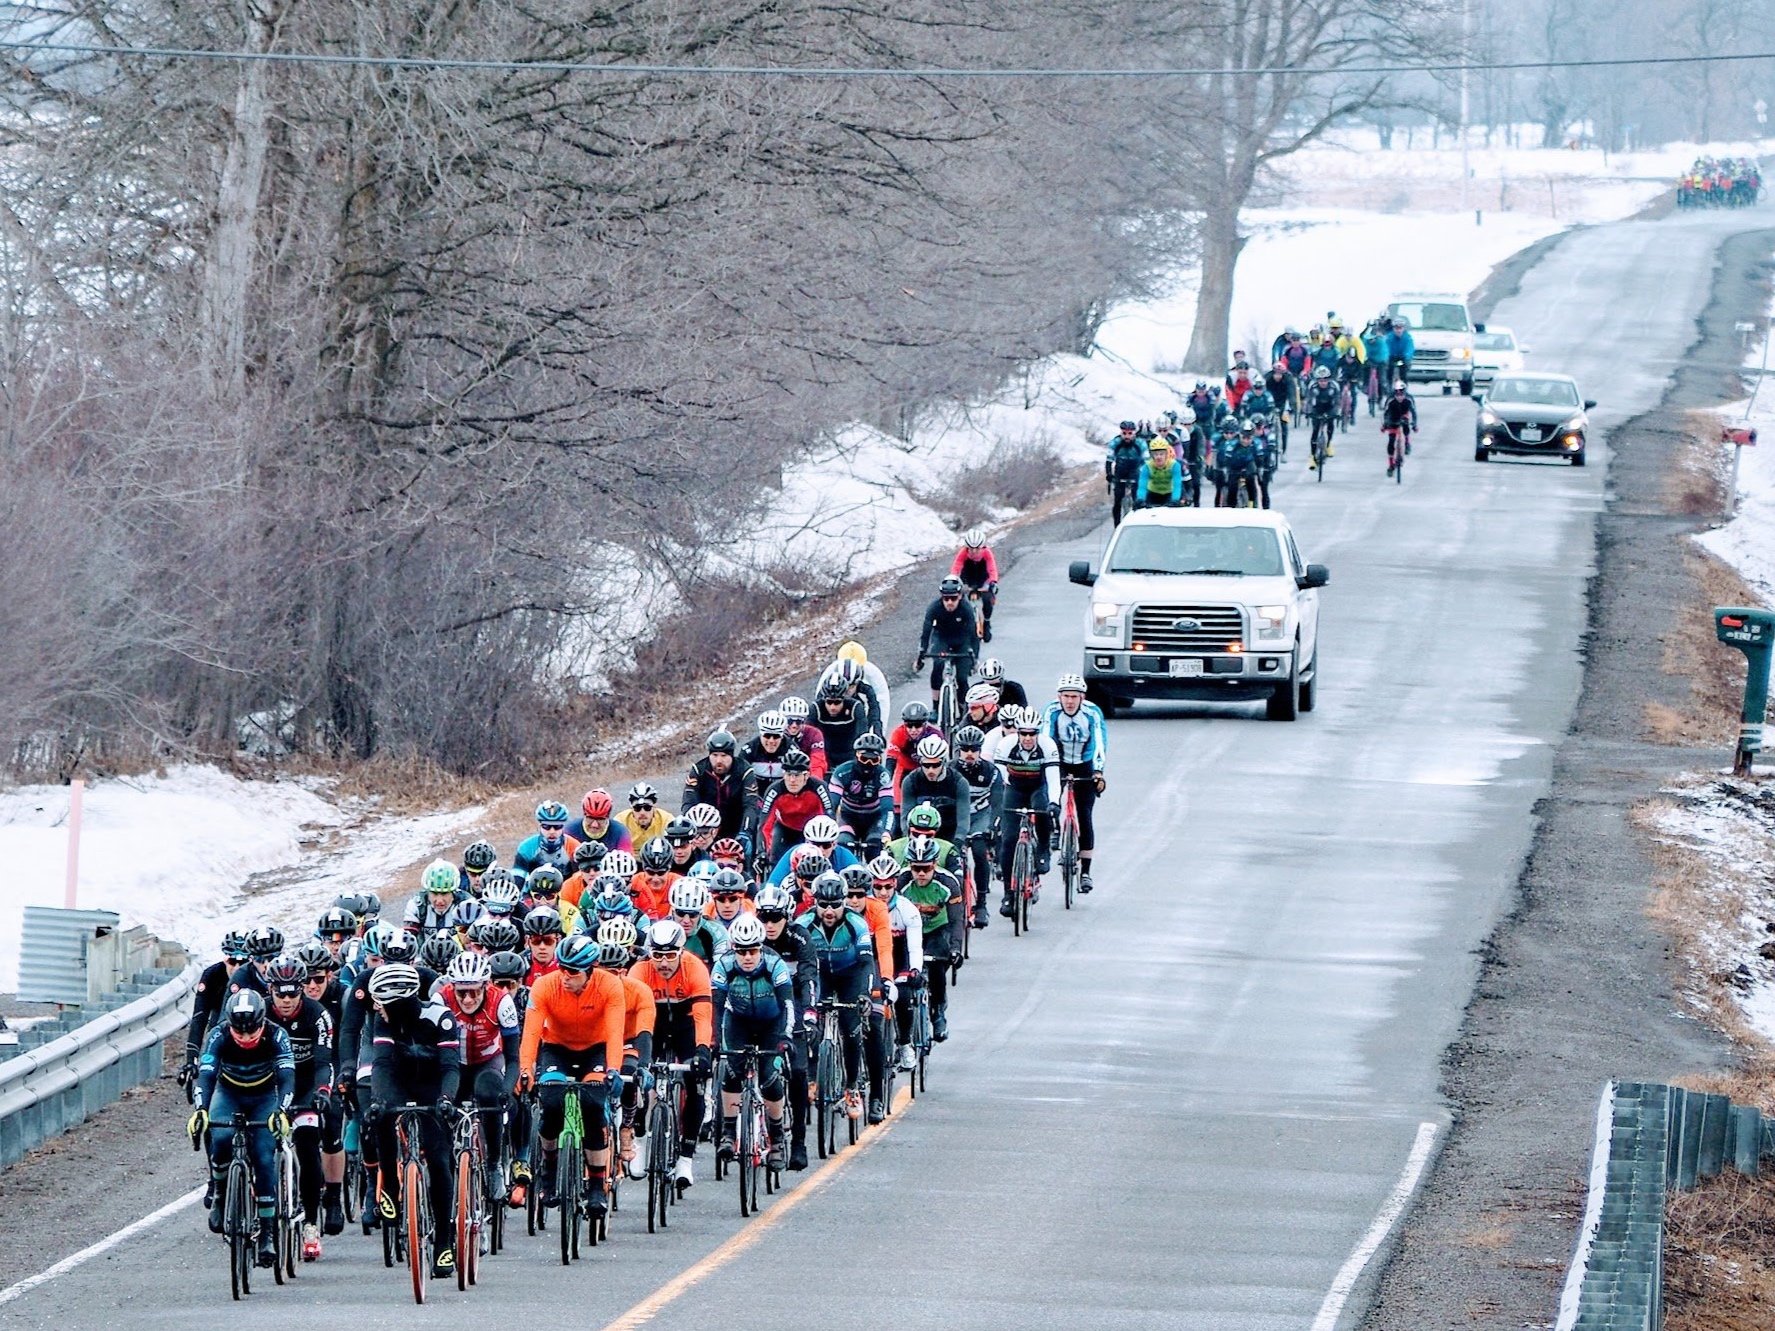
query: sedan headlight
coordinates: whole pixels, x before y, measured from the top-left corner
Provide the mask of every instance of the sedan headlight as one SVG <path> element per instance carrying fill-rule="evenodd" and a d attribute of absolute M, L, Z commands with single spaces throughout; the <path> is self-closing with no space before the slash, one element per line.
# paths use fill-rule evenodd
<path fill-rule="evenodd" d="M 1482 408 L 1478 416 L 1479 425 L 1483 428 L 1491 428 L 1501 425 L 1501 419 L 1491 408 Z"/>
<path fill-rule="evenodd" d="M 1288 606 L 1279 604 L 1259 606 L 1253 610 L 1253 621 L 1258 639 L 1280 639 L 1285 633 L 1288 615 Z"/>
<path fill-rule="evenodd" d="M 1123 609 L 1121 604 L 1110 602 L 1093 602 L 1091 610 L 1092 634 L 1099 636 L 1119 635 L 1120 629 L 1119 617 Z"/>

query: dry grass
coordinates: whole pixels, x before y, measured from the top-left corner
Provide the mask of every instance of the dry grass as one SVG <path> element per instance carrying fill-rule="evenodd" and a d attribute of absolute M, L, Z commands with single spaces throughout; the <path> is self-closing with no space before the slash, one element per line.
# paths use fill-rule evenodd
<path fill-rule="evenodd" d="M 1765 1331 L 1775 1323 L 1775 1179 L 1765 1175 L 1751 1180 L 1729 1169 L 1691 1192 L 1673 1194 L 1666 1207 L 1665 1278 L 1666 1331 Z"/>
<path fill-rule="evenodd" d="M 1026 515 L 1067 477 L 1058 449 L 1047 439 L 1036 438 L 1015 444 L 1001 440 L 985 458 L 953 474 L 943 494 L 919 496 L 924 501 L 946 513 L 960 529 L 986 522 L 999 510 L 1009 508 Z"/>
<path fill-rule="evenodd" d="M 1721 455 L 1720 436 L 1721 419 L 1716 412 L 1692 409 L 1683 416 L 1684 443 L 1676 462 L 1666 475 L 1664 501 L 1667 512 L 1699 517 L 1726 517 L 1729 499 L 1727 477 L 1720 464 Z"/>
<path fill-rule="evenodd" d="M 1642 709 L 1646 736 L 1655 743 L 1693 747 L 1730 746 L 1736 736 L 1743 693 L 1745 668 L 1743 655 L 1718 643 L 1711 613 L 1716 605 L 1759 605 L 1759 599 L 1730 566 L 1692 545 L 1682 555 L 1700 597 L 1679 609 L 1662 640 L 1661 667 L 1666 674 L 1689 681 L 1689 698 L 1679 707 L 1648 701 Z"/>

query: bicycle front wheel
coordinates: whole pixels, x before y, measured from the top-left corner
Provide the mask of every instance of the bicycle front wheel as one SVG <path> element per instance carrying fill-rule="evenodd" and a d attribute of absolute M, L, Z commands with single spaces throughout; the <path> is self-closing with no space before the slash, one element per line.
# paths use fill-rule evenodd
<path fill-rule="evenodd" d="M 231 1162 L 222 1185 L 225 1189 L 224 1214 L 224 1231 L 228 1240 L 232 1297 L 237 1300 L 250 1293 L 250 1282 L 254 1256 L 252 1240 L 255 1210 L 249 1173 L 244 1163 L 237 1160 Z M 236 1133 L 237 1150 L 245 1150 L 245 1144 Z"/>
<path fill-rule="evenodd" d="M 408 1159 L 401 1165 L 402 1197 L 407 1254 L 412 1290 L 416 1304 L 424 1305 L 430 1275 L 429 1240 L 426 1211 L 426 1182 L 423 1168 L 417 1159 Z"/>
<path fill-rule="evenodd" d="M 465 1148 L 457 1153 L 455 1177 L 455 1236 L 457 1283 L 459 1291 L 465 1291 L 473 1281 L 473 1265 L 478 1246 L 477 1227 L 473 1220 L 478 1193 L 472 1151 Z"/>
<path fill-rule="evenodd" d="M 835 1111 L 842 1101 L 843 1076 L 836 1041 L 823 1037 L 818 1047 L 815 1072 L 816 1080 L 815 1100 L 817 1147 L 820 1159 L 835 1153 L 837 1148 Z"/>
<path fill-rule="evenodd" d="M 1027 899 L 1030 881 L 1033 875 L 1033 849 L 1028 839 L 1021 839 L 1014 853 L 1010 881 L 1007 886 L 1011 895 L 1012 905 L 1011 919 L 1014 936 L 1019 936 L 1027 926 Z"/>
<path fill-rule="evenodd" d="M 667 1225 L 668 1196 L 673 1186 L 672 1174 L 676 1144 L 675 1131 L 669 1122 L 670 1114 L 667 1101 L 674 1089 L 670 1084 L 659 1087 L 658 1096 L 648 1115 L 648 1232 L 653 1233 Z"/>
<path fill-rule="evenodd" d="M 1062 830 L 1059 858 L 1063 881 L 1065 909 L 1069 910 L 1073 908 L 1081 867 L 1077 826 L 1069 817 Z"/>
<path fill-rule="evenodd" d="M 737 1125 L 737 1175 L 741 1216 L 749 1217 L 756 1206 L 756 1122 L 758 1105 L 749 1082 L 742 1092 Z"/>
<path fill-rule="evenodd" d="M 562 1140 L 557 1153 L 557 1180 L 556 1195 L 559 1211 L 560 1248 L 562 1265 L 568 1265 L 579 1256 L 583 1170 L 582 1150 L 577 1141 L 570 1144 Z"/>

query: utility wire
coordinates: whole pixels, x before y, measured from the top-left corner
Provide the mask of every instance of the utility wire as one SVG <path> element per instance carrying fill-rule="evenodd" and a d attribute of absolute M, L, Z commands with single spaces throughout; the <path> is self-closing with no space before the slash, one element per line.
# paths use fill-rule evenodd
<path fill-rule="evenodd" d="M 167 47 L 138 47 L 0 37 L 0 50 L 27 57 L 36 52 L 171 61 L 197 61 L 385 68 L 424 71 L 542 72 L 572 75 L 729 78 L 856 79 L 1172 79 L 1184 77 L 1275 75 L 1396 75 L 1432 73 L 1530 71 L 1712 64 L 1736 61 L 1775 60 L 1775 51 L 1697 55 L 1485 62 L 1435 62 L 1305 68 L 1300 66 L 1159 68 L 1002 67 L 809 67 L 587 62 L 547 60 L 469 59 L 273 51 L 263 52 Z"/>

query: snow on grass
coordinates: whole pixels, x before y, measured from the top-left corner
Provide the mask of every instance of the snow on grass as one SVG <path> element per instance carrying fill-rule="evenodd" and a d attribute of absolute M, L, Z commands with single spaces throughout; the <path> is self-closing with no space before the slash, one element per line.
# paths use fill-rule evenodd
<path fill-rule="evenodd" d="M 77 908 L 116 911 L 126 926 L 141 924 L 163 939 L 179 941 L 199 955 L 212 956 L 222 931 L 268 922 L 280 925 L 293 941 L 309 936 L 316 914 L 350 883 L 357 889 L 379 886 L 399 867 L 446 844 L 453 832 L 480 814 L 477 808 L 418 818 L 368 819 L 342 852 L 326 853 L 326 842 L 360 817 L 360 812 L 329 801 L 305 782 L 243 780 L 213 767 L 190 765 L 170 769 L 162 777 L 99 780 L 85 791 Z M 8 866 L 7 886 L 0 890 L 0 993 L 16 990 L 22 917 L 26 905 L 62 906 L 70 792 L 65 786 L 21 786 L 0 793 L 0 857 Z"/>
<path fill-rule="evenodd" d="M 1742 447 L 1721 441 L 1718 461 L 1723 473 L 1730 476 L 1734 453 L 1738 454 L 1737 508 L 1733 519 L 1695 538 L 1704 548 L 1732 566 L 1757 592 L 1765 605 L 1775 604 L 1775 386 L 1763 372 L 1765 368 L 1775 368 L 1775 349 L 1769 345 L 1770 332 L 1775 328 L 1775 305 L 1771 306 L 1761 335 L 1748 338 L 1744 366 L 1752 392 L 1747 400 L 1723 405 L 1715 412 L 1722 427 L 1755 428 L 1759 442 L 1756 446 Z"/>

